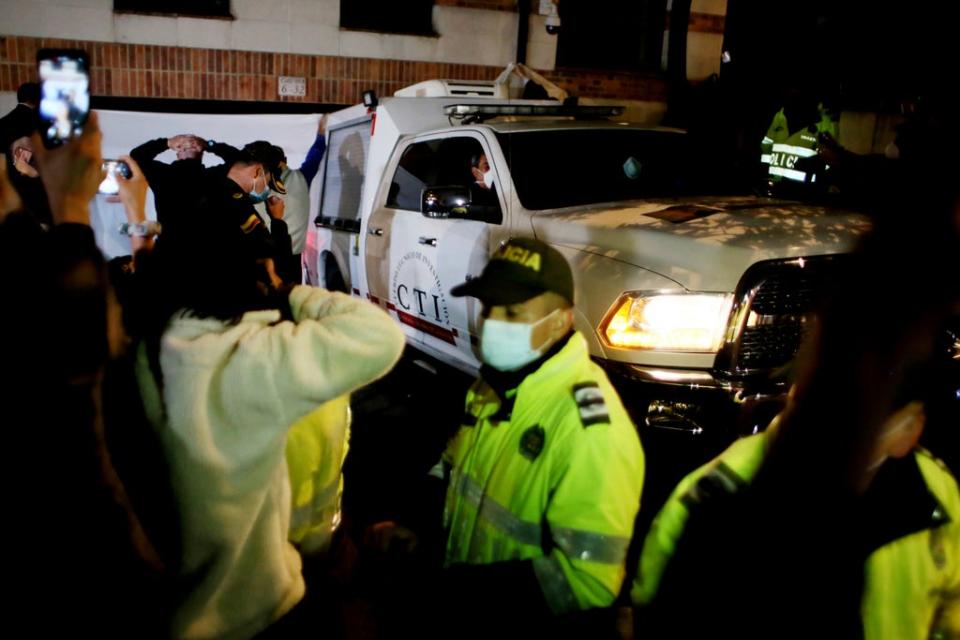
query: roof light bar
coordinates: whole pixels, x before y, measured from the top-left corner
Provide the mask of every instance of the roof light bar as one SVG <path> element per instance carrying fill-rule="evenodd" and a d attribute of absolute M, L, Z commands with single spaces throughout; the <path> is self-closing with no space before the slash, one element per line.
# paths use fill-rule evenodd
<path fill-rule="evenodd" d="M 444 107 L 444 114 L 451 118 L 474 122 L 501 116 L 543 116 L 570 117 L 588 119 L 602 119 L 621 115 L 625 108 L 621 106 L 580 106 L 558 105 L 537 105 L 521 104 L 499 105 L 471 104 L 458 104 Z"/>

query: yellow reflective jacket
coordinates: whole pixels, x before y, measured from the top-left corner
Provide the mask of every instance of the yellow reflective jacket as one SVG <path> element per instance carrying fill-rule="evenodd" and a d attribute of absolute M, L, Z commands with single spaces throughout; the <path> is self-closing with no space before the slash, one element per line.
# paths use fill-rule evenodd
<path fill-rule="evenodd" d="M 288 539 L 300 548 L 302 553 L 322 553 L 329 549 L 332 536 L 340 522 L 340 509 L 343 486 L 341 470 L 348 449 L 350 416 L 349 395 L 344 395 L 322 405 L 298 421 L 288 432 L 285 453 L 291 485 L 292 509 Z"/>
<path fill-rule="evenodd" d="M 625 574 L 625 558 L 639 504 L 644 472 L 644 459 L 637 432 L 604 372 L 590 360 L 585 339 L 575 332 L 562 348 L 502 399 L 481 379 L 468 391 L 464 423 L 443 456 L 452 469 L 443 518 L 447 530 L 446 563 L 483 564 L 514 560 L 530 560 L 546 602 L 555 613 L 611 605 L 619 591 Z"/>
<path fill-rule="evenodd" d="M 880 546 L 866 561 L 862 614 L 865 640 L 918 640 L 930 638 L 952 638 L 960 636 L 960 494 L 956 481 L 946 468 L 928 453 L 919 449 L 913 454 L 929 491 L 939 506 L 930 513 L 929 527 Z M 709 474 L 727 475 L 720 481 L 736 483 L 749 482 L 759 470 L 771 440 L 769 431 L 742 439 L 732 445 L 716 459 L 693 472 L 682 480 L 656 518 L 645 540 L 637 576 L 630 592 L 634 605 L 648 604 L 655 598 L 662 577 L 685 527 L 690 512 L 683 500 L 694 493 L 700 479 Z"/>
<path fill-rule="evenodd" d="M 818 155 L 819 143 L 817 136 L 822 133 L 828 133 L 835 139 L 839 139 L 839 127 L 837 121 L 832 118 L 821 105 L 820 110 L 821 119 L 813 126 L 790 133 L 785 113 L 782 109 L 775 115 L 761 144 L 761 162 L 767 166 L 769 180 L 775 183 L 785 179 L 797 182 L 816 182 L 816 164 L 808 160 Z"/>

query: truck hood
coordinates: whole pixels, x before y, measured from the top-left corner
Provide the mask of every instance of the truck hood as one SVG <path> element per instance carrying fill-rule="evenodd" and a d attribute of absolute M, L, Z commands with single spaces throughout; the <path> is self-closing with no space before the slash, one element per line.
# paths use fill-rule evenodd
<path fill-rule="evenodd" d="M 814 205 L 749 196 L 732 198 L 711 197 L 664 199 L 621 205 L 563 209 L 536 213 L 532 221 L 535 237 L 551 244 L 561 245 L 629 263 L 672 279 L 688 290 L 732 292 L 745 270 L 757 261 L 849 252 L 869 226 L 866 216 Z"/>

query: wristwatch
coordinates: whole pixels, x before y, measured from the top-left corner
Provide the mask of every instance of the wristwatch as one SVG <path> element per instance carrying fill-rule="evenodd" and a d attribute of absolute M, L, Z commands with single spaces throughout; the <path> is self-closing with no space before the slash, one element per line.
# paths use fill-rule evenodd
<path fill-rule="evenodd" d="M 123 223 L 119 225 L 118 232 L 122 235 L 141 237 L 145 237 L 157 235 L 161 234 L 161 224 L 155 221 L 146 221 L 138 223 Z"/>

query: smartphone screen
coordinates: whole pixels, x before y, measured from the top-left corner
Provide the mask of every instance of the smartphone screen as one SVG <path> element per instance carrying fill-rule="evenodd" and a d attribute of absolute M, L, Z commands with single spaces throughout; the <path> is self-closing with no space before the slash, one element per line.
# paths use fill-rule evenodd
<path fill-rule="evenodd" d="M 39 107 L 40 119 L 42 123 L 40 133 L 49 146 L 55 146 L 81 133 L 88 116 L 90 103 L 88 65 L 84 51 L 69 51 L 41 50 L 38 54 L 38 69 L 41 82 L 41 95 Z"/>
<path fill-rule="evenodd" d="M 98 192 L 102 194 L 113 195 L 119 193 L 119 184 L 117 180 L 118 169 L 119 161 L 115 160 L 104 160 L 102 168 L 106 175 L 104 179 L 99 186 Z"/>

